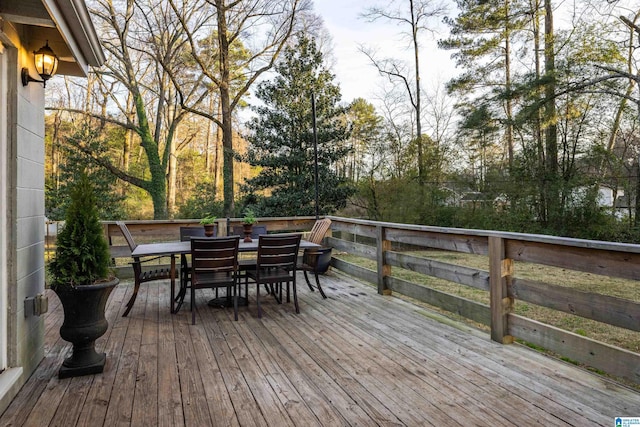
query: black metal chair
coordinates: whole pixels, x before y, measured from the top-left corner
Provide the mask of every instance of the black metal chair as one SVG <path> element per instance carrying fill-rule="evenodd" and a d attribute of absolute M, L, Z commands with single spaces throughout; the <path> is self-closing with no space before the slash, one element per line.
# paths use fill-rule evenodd
<path fill-rule="evenodd" d="M 328 269 L 330 264 L 332 248 L 328 247 L 313 249 L 305 249 L 301 261 L 298 265 L 298 269 L 304 272 L 304 276 L 307 284 L 310 290 L 315 291 L 308 277 L 308 272 L 312 272 L 315 277 L 316 286 L 323 299 L 327 298 L 321 286 L 319 278 L 319 274 L 324 274 Z M 306 240 L 318 244 L 322 244 L 324 238 L 327 232 L 330 228 L 331 222 L 330 218 L 325 218 L 316 221 Z"/>
<path fill-rule="evenodd" d="M 178 304 L 176 311 L 180 309 L 185 296 L 188 285 L 191 279 L 190 271 L 191 269 L 190 256 L 187 254 L 181 254 L 180 271 L 180 290 L 178 294 L 175 298 L 175 300 Z M 202 225 L 193 227 L 185 226 L 180 226 L 180 241 L 189 241 L 192 237 L 205 238 L 205 231 Z M 217 225 L 213 227 L 216 230 Z M 217 234 L 215 230 L 213 235 Z"/>
<path fill-rule="evenodd" d="M 292 285 L 294 302 L 296 313 L 300 312 L 297 296 L 296 279 L 296 269 L 298 253 L 301 238 L 301 234 L 276 234 L 272 235 L 260 235 L 255 269 L 246 270 L 245 284 L 250 279 L 254 281 L 257 289 L 256 298 L 259 318 L 263 317 L 260 302 L 260 285 L 266 285 L 272 293 L 280 303 L 282 298 L 282 287 L 285 283 L 287 287 L 287 302 L 289 302 L 290 285 Z M 276 293 L 280 295 L 279 299 Z"/>
<path fill-rule="evenodd" d="M 301 261 L 298 265 L 299 270 L 303 271 L 306 282 L 312 292 L 314 290 L 308 276 L 308 272 L 314 273 L 316 285 L 323 299 L 327 298 L 321 285 L 319 278 L 319 274 L 323 274 L 328 270 L 331 259 L 332 248 L 328 247 L 324 247 L 316 249 L 305 249 Z"/>
<path fill-rule="evenodd" d="M 256 259 L 252 254 L 247 256 L 241 256 L 239 260 L 239 268 L 241 273 L 245 273 L 246 271 L 251 269 L 255 269 L 256 265 Z M 267 235 L 267 229 L 266 225 L 253 225 L 251 236 L 252 239 L 258 239 L 260 235 Z M 235 235 L 243 237 L 244 235 L 244 231 L 243 226 L 233 226 L 232 231 L 232 235 Z"/>
<path fill-rule="evenodd" d="M 227 298 L 233 295 L 234 315 L 235 320 L 238 320 L 238 259 L 239 237 L 231 237 L 205 238 L 191 238 L 191 300 L 192 324 L 195 324 L 195 290 L 206 288 L 227 288 Z"/>
<path fill-rule="evenodd" d="M 167 256 L 161 256 L 149 258 L 133 257 L 132 265 L 134 272 L 134 288 L 133 293 L 126 305 L 126 308 L 123 317 L 128 315 L 134 304 L 141 284 L 147 282 L 167 279 L 171 279 L 171 269 L 155 265 L 148 265 L 147 263 Z M 124 222 L 118 221 L 116 223 L 124 237 L 132 253 L 137 245 L 130 231 Z"/>

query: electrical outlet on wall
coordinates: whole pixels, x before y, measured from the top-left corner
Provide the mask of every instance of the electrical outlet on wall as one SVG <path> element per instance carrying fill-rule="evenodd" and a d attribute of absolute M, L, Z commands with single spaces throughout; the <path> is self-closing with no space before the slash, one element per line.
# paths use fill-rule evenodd
<path fill-rule="evenodd" d="M 29 297 L 25 298 L 24 303 L 24 312 L 25 318 L 36 315 L 39 316 L 47 312 L 48 310 L 48 297 L 43 294 L 39 294 L 33 297 Z"/>

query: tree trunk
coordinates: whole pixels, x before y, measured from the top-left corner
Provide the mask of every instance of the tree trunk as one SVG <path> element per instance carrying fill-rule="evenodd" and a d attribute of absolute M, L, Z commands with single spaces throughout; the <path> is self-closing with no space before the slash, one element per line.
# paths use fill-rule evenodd
<path fill-rule="evenodd" d="M 223 153 L 223 180 L 224 214 L 228 217 L 233 215 L 235 210 L 234 195 L 233 145 L 232 122 L 232 116 L 230 96 L 229 43 L 227 36 L 226 7 L 223 0 L 216 0 L 217 10 L 218 33 L 219 49 L 220 81 L 219 89 L 220 91 L 220 102 L 222 115 Z"/>
<path fill-rule="evenodd" d="M 545 103 L 544 112 L 545 134 L 545 191 L 547 202 L 547 206 L 549 217 L 549 221 L 553 223 L 557 220 L 561 208 L 559 204 L 558 171 L 558 151 L 557 140 L 556 107 L 555 97 L 556 87 L 555 53 L 554 38 L 553 13 L 551 0 L 545 0 L 545 44 L 544 48 L 545 62 L 545 76 L 546 80 L 545 89 Z"/>
<path fill-rule="evenodd" d="M 225 193 L 224 192 L 221 183 L 223 178 L 222 175 L 222 155 L 221 157 L 223 142 L 223 134 L 221 126 L 216 125 L 216 137 L 215 139 L 213 172 L 214 176 L 214 186 L 218 198 Z M 221 105 L 218 102 L 217 108 L 219 118 L 222 114 Z"/>
<path fill-rule="evenodd" d="M 415 101 L 416 128 L 418 167 L 419 184 L 422 188 L 426 180 L 424 167 L 425 168 L 421 121 L 421 89 L 420 80 L 419 59 L 418 30 L 415 14 L 413 0 L 410 0 L 412 32 L 412 37 L 414 52 L 415 80 L 416 102 Z"/>
<path fill-rule="evenodd" d="M 506 137 L 509 170 L 513 169 L 514 153 L 513 120 L 513 111 L 511 89 L 511 80 L 510 43 L 510 36 L 511 36 L 509 15 L 510 13 L 510 4 L 509 0 L 505 0 L 505 7 L 506 26 L 505 35 L 505 91 L 507 92 L 506 105 L 506 116 L 507 120 Z"/>

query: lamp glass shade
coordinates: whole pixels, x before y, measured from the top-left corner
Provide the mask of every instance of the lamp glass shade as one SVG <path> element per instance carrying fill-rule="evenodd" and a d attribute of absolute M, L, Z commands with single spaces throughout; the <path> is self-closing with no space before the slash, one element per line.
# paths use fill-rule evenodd
<path fill-rule="evenodd" d="M 47 44 L 34 53 L 34 61 L 36 69 L 41 78 L 46 81 L 50 78 L 56 73 L 58 64 L 58 59 L 53 50 L 49 47 L 47 41 Z"/>

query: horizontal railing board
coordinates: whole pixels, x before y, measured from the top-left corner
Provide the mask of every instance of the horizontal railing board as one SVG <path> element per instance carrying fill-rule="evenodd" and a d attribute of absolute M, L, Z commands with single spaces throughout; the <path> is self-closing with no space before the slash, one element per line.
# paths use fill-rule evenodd
<path fill-rule="evenodd" d="M 640 245 L 636 244 L 590 240 L 535 234 L 509 232 L 485 230 L 453 228 L 444 227 L 394 223 L 329 216 L 334 222 L 331 227 L 343 227 L 347 224 L 374 227 L 380 226 L 388 229 L 407 230 L 435 233 L 453 236 L 465 235 L 475 237 L 497 237 L 514 241 L 521 241 L 545 243 L 555 245 L 567 246 L 618 252 L 636 253 L 640 254 Z"/>
<path fill-rule="evenodd" d="M 396 252 L 390 251 L 386 253 L 386 260 L 390 265 L 407 269 L 413 271 L 445 280 L 487 291 L 489 290 L 489 272 L 472 268 L 415 256 Z"/>
<path fill-rule="evenodd" d="M 458 296 L 448 294 L 434 289 L 401 279 L 389 275 L 386 279 L 388 287 L 393 291 L 420 301 L 446 310 L 485 325 L 490 325 L 490 307 Z"/>
<path fill-rule="evenodd" d="M 640 332 L 640 303 L 620 298 L 588 292 L 581 291 L 576 289 L 525 279 L 513 278 L 510 290 L 510 296 L 534 304 L 620 327 Z"/>
<path fill-rule="evenodd" d="M 361 224 L 357 224 L 349 223 L 338 220 L 332 223 L 331 227 L 333 231 L 339 231 L 354 234 L 356 235 L 369 237 L 375 239 L 376 237 L 376 225 Z"/>
<path fill-rule="evenodd" d="M 374 284 L 377 282 L 377 272 L 336 258 L 332 258 L 331 263 L 332 267 L 334 267 L 343 272 L 359 279 Z"/>
<path fill-rule="evenodd" d="M 454 235 L 424 231 L 388 228 L 384 234 L 389 241 L 445 250 L 484 255 L 488 254 L 488 240 L 485 236 L 462 235 Z"/>
<path fill-rule="evenodd" d="M 536 242 L 509 241 L 505 242 L 506 256 L 516 261 L 521 261 L 542 264 L 608 276 L 617 277 L 635 280 L 640 280 L 640 254 L 625 252 L 620 252 L 584 247 L 560 246 Z"/>
<path fill-rule="evenodd" d="M 371 246 L 359 243 L 349 241 L 332 237 L 327 237 L 326 240 L 327 245 L 339 251 L 343 251 L 348 253 L 351 255 L 355 255 L 374 260 L 376 260 L 376 247 Z"/>
<path fill-rule="evenodd" d="M 134 236 L 139 235 L 149 235 L 156 236 L 160 238 L 179 238 L 179 230 L 181 226 L 202 226 L 198 220 L 181 220 L 149 221 L 125 221 L 129 229 Z M 266 225 L 269 232 L 290 231 L 307 231 L 311 229 L 315 222 L 315 217 L 296 217 L 266 218 L 258 218 L 258 224 Z M 121 236 L 120 230 L 114 221 L 104 221 L 103 223 L 107 230 L 108 235 L 114 235 Z M 229 218 L 229 227 L 231 228 L 235 225 L 242 225 L 243 218 Z M 221 218 L 217 221 L 226 223 L 226 219 Z"/>
<path fill-rule="evenodd" d="M 640 385 L 640 354 L 612 346 L 548 325 L 514 314 L 509 314 L 509 333 L 515 337 L 534 344 L 578 362 L 608 373 L 634 382 Z"/>
<path fill-rule="evenodd" d="M 130 257 L 131 255 L 131 250 L 128 246 L 118 245 L 111 245 L 113 246 L 109 246 L 109 249 L 111 258 L 115 258 Z"/>

